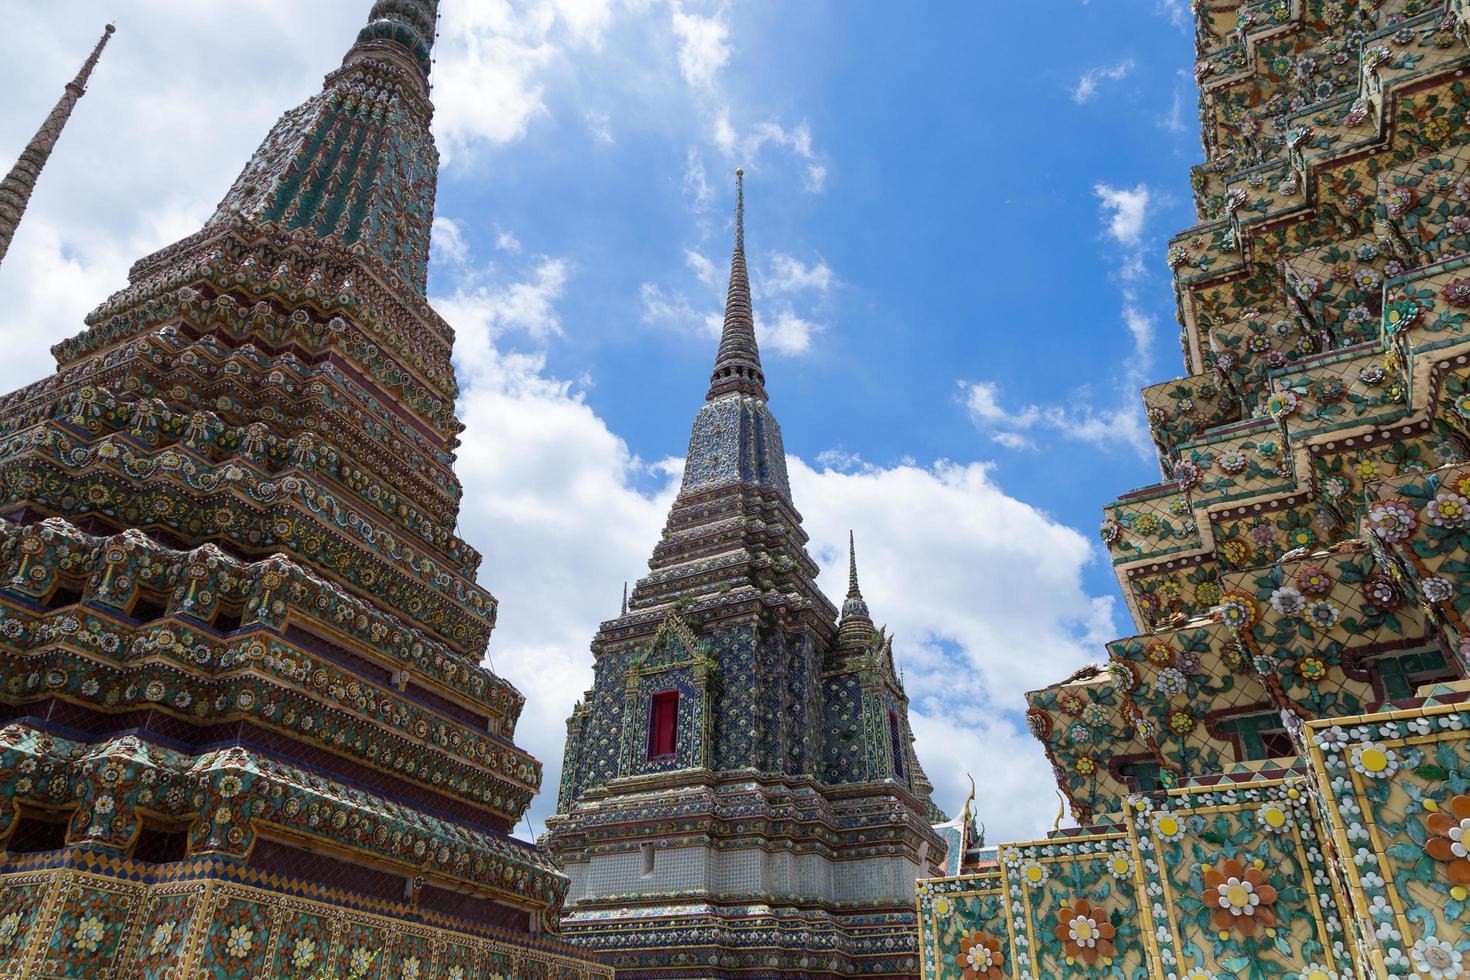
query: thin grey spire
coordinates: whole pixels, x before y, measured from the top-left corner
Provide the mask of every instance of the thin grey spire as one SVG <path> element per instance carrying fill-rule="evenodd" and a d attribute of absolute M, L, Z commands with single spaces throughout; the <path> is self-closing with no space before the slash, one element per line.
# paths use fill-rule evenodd
<path fill-rule="evenodd" d="M 755 333 L 749 281 L 744 248 L 743 168 L 736 171 L 737 199 L 735 236 L 722 337 L 707 397 L 710 401 L 722 395 L 735 393 L 765 400 L 764 378 Z"/>
<path fill-rule="evenodd" d="M 855 536 L 850 529 L 849 536 L 849 589 L 841 611 L 841 624 L 849 635 L 866 635 L 871 632 L 872 626 L 868 608 L 859 587 L 855 547 Z"/>
<path fill-rule="evenodd" d="M 0 184 L 0 262 L 4 259 L 34 190 L 35 185 L 77 102 L 86 91 L 86 85 L 108 41 L 115 30 L 114 24 L 107 24 L 103 34 L 73 80 L 65 86 L 64 92 L 45 121 L 22 152 L 16 163 Z"/>

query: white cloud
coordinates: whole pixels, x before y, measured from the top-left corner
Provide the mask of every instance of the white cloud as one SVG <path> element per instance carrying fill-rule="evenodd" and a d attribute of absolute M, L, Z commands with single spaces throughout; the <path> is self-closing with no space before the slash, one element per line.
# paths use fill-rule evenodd
<path fill-rule="evenodd" d="M 1146 185 L 1140 184 L 1132 188 L 1118 188 L 1102 183 L 1094 185 L 1094 192 L 1100 200 L 1107 228 L 1107 233 L 1120 244 L 1131 249 L 1137 249 L 1141 243 L 1151 197 L 1150 191 Z"/>
<path fill-rule="evenodd" d="M 1123 248 L 1116 256 L 1117 273 L 1122 282 L 1121 319 L 1129 340 L 1129 351 L 1119 359 L 1122 369 L 1113 386 L 1115 399 L 1100 403 L 1089 389 L 1074 391 L 1064 404 L 1028 404 L 1016 409 L 1005 409 L 998 386 L 992 381 L 960 381 L 961 399 L 976 427 L 999 445 L 1014 450 L 1035 450 L 1040 434 L 1089 443 L 1100 448 L 1129 447 L 1143 460 L 1156 452 L 1144 420 L 1138 388 L 1147 382 L 1153 359 L 1156 319 L 1142 307 L 1136 285 L 1147 273 L 1142 257 L 1148 244 L 1145 233 L 1153 197 L 1146 184 L 1124 189 L 1098 182 L 1093 189 L 1099 199 L 1104 235 Z"/>
<path fill-rule="evenodd" d="M 713 87 L 717 73 L 730 62 L 729 28 L 720 17 L 705 17 L 685 13 L 680 3 L 675 0 L 671 7 L 673 30 L 679 41 L 678 59 L 683 77 L 690 85 L 705 88 Z"/>
<path fill-rule="evenodd" d="M 1182 28 L 1188 26 L 1189 10 L 1185 0 L 1159 0 L 1158 7 L 1159 12 L 1168 18 L 1176 26 Z"/>
<path fill-rule="evenodd" d="M 821 259 L 809 266 L 800 260 L 782 252 L 773 252 L 770 261 L 770 270 L 763 278 L 763 286 L 765 293 L 773 295 L 811 290 L 824 294 L 832 287 L 835 277 L 829 266 Z"/>
<path fill-rule="evenodd" d="M 493 339 L 511 331 L 519 331 L 539 342 L 563 332 L 555 307 L 568 277 L 569 269 L 565 260 L 542 257 L 526 279 L 501 286 L 487 283 L 485 273 L 470 275 L 454 295 L 443 300 L 440 312 L 454 325 L 459 342 L 456 351 L 457 364 L 461 369 L 478 367 L 473 358 L 476 352 L 489 347 Z"/>
<path fill-rule="evenodd" d="M 1135 62 L 1131 59 L 1125 59 L 1113 65 L 1094 68 L 1084 73 L 1079 79 L 1072 92 L 1072 99 L 1081 104 L 1092 99 L 1096 94 L 1099 83 L 1103 81 L 1117 81 L 1127 77 L 1134 70 Z"/>
<path fill-rule="evenodd" d="M 699 252 L 689 248 L 685 253 L 686 264 L 695 274 L 701 283 L 712 289 L 719 289 L 721 274 L 715 263 Z"/>
<path fill-rule="evenodd" d="M 976 427 L 1000 445 L 1013 450 L 1038 449 L 1035 436 L 1042 432 L 1104 448 L 1119 445 L 1130 447 L 1145 459 L 1152 452 L 1152 443 L 1143 422 L 1141 405 L 1137 405 L 1134 372 L 1130 369 L 1122 384 L 1120 404 L 1114 407 L 1099 407 L 1090 403 L 1084 391 L 1069 401 L 1068 406 L 1028 404 L 1012 411 L 1002 406 L 999 387 L 992 381 L 961 381 L 960 398 Z"/>
<path fill-rule="evenodd" d="M 444 4 L 441 8 L 440 33 L 434 51 L 436 62 L 434 72 L 435 132 L 446 163 L 469 154 L 483 144 L 506 144 L 521 139 L 534 119 L 550 114 L 545 90 L 554 71 L 566 69 L 575 54 L 600 51 L 617 7 L 640 7 L 629 0 L 477 0 L 472 3 Z M 610 120 L 606 113 L 588 110 L 582 115 L 594 140 L 612 143 Z"/>
<path fill-rule="evenodd" d="M 682 294 L 669 296 L 656 283 L 644 282 L 639 289 L 642 306 L 641 320 L 646 323 L 668 326 L 703 336 L 719 336 L 721 321 L 720 316 L 707 310 L 697 311 Z"/>
<path fill-rule="evenodd" d="M 1123 311 L 1123 318 L 1133 341 L 1134 349 L 1130 364 L 1130 374 L 1134 375 L 1139 383 L 1143 383 L 1143 376 L 1151 359 L 1155 324 L 1153 317 L 1138 308 L 1136 294 L 1131 290 L 1124 290 L 1125 304 Z"/>
<path fill-rule="evenodd" d="M 1170 132 L 1181 133 L 1187 129 L 1184 118 L 1184 83 L 1182 80 L 1174 86 L 1169 112 L 1159 121 L 1159 125 Z"/>
<path fill-rule="evenodd" d="M 713 125 L 712 137 L 717 146 L 728 156 L 732 156 L 736 154 L 738 139 L 734 127 L 730 120 L 728 110 L 724 110 L 719 113 L 715 119 Z"/>
<path fill-rule="evenodd" d="M 602 43 L 603 35 L 611 22 L 614 3 L 610 0 L 552 0 L 556 12 L 576 40 L 589 46 L 596 47 Z"/>
<path fill-rule="evenodd" d="M 447 161 L 469 150 L 481 141 L 498 145 L 522 138 L 532 118 L 546 112 L 541 74 L 556 61 L 558 49 L 549 36 L 555 17 L 554 7 L 540 2 L 521 9 L 505 0 L 488 0 L 476 4 L 445 4 L 442 9 L 440 35 L 434 50 L 438 62 L 434 73 L 435 133 Z"/>
<path fill-rule="evenodd" d="M 848 452 L 840 447 L 836 447 L 822 451 L 817 455 L 816 462 L 822 469 L 829 469 L 841 472 L 849 472 L 867 468 L 867 464 L 863 460 L 860 454 Z"/>
<path fill-rule="evenodd" d="M 1089 539 L 997 488 L 983 463 L 894 464 L 886 467 L 814 468 L 794 456 L 788 460 L 793 492 L 828 592 L 839 592 L 845 581 L 847 530 L 855 530 L 862 588 L 876 623 L 887 625 L 895 635 L 895 653 L 912 701 L 917 749 L 942 807 L 956 811 L 967 789 L 964 772 L 982 773 L 998 788 L 980 814 L 993 839 L 1028 839 L 1050 826 L 1056 803 L 1041 746 L 1023 729 L 1024 692 L 1049 683 L 1102 656 L 1101 642 L 1113 633 L 1111 600 L 1090 597 L 1082 585 L 1082 568 L 1095 557 Z"/>
<path fill-rule="evenodd" d="M 588 127 L 588 131 L 597 142 L 610 145 L 615 142 L 610 126 L 610 117 L 608 113 L 588 110 L 584 114 L 584 119 Z"/>
<path fill-rule="evenodd" d="M 431 248 L 435 256 L 456 266 L 464 264 L 468 256 L 469 249 L 462 230 L 456 221 L 441 215 L 436 215 L 432 221 Z"/>
<path fill-rule="evenodd" d="M 821 259 L 809 264 L 779 251 L 773 255 L 768 273 L 752 275 L 752 290 L 756 300 L 754 314 L 758 343 L 766 356 L 799 356 L 810 352 L 814 338 L 825 330 L 825 324 L 812 313 L 797 310 L 794 299 L 823 299 L 837 282 L 834 272 Z M 685 267 L 693 274 L 707 300 L 692 302 L 682 291 L 667 292 L 657 283 L 645 282 L 640 285 L 641 317 L 645 323 L 668 326 L 698 337 L 718 336 L 722 328 L 726 284 L 725 269 L 695 249 L 685 249 Z"/>
<path fill-rule="evenodd" d="M 497 234 L 495 246 L 497 250 L 512 253 L 519 253 L 522 247 L 520 242 L 516 235 L 508 231 L 501 231 Z"/>
<path fill-rule="evenodd" d="M 993 432 L 990 437 L 1000 445 L 1013 450 L 1033 450 L 1037 448 L 1032 440 L 1017 432 L 1001 430 Z"/>
<path fill-rule="evenodd" d="M 687 151 L 685 169 L 683 177 L 683 189 L 692 211 L 698 215 L 708 211 L 712 198 L 712 191 L 708 183 L 706 169 L 697 149 L 692 147 Z"/>
<path fill-rule="evenodd" d="M 966 406 L 974 420 L 1011 429 L 1028 429 L 1042 422 L 1048 411 L 1038 406 L 1029 406 L 1018 412 L 1007 411 L 1000 404 L 998 386 L 992 382 L 976 382 L 962 385 Z"/>
<path fill-rule="evenodd" d="M 810 351 L 814 336 L 824 329 L 823 325 L 804 318 L 789 307 L 779 309 L 773 318 L 756 313 L 755 320 L 757 340 L 763 351 L 772 351 L 789 356 L 803 355 Z"/>
<path fill-rule="evenodd" d="M 723 111 L 715 121 L 714 140 L 726 157 L 752 169 L 757 165 L 766 147 L 773 146 L 787 150 L 802 166 L 803 189 L 810 193 L 820 193 L 826 188 L 827 167 L 818 161 L 809 124 L 803 121 L 790 128 L 775 120 L 766 120 L 755 125 L 743 135 L 739 134 L 731 122 L 727 111 Z"/>

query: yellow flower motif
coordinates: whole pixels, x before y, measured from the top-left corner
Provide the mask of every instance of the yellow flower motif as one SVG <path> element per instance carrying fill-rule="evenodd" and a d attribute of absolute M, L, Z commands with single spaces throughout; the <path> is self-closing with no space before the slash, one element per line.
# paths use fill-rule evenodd
<path fill-rule="evenodd" d="M 150 954 L 156 956 L 162 953 L 172 941 L 176 926 L 172 920 L 158 925 L 150 938 L 149 947 Z"/>
<path fill-rule="evenodd" d="M 1271 803 L 1263 807 L 1258 814 L 1258 821 L 1268 832 L 1280 834 L 1291 829 L 1291 816 L 1287 810 L 1279 804 Z"/>
<path fill-rule="evenodd" d="M 21 919 L 20 912 L 11 912 L 0 920 L 0 946 L 8 945 L 18 933 Z"/>
<path fill-rule="evenodd" d="M 233 958 L 242 959 L 248 955 L 253 945 L 253 930 L 244 926 L 233 926 L 229 932 L 226 944 L 226 953 Z"/>
<path fill-rule="evenodd" d="M 88 953 L 94 953 L 98 950 L 105 935 L 105 928 L 103 920 L 98 915 L 88 915 L 80 920 L 75 931 L 72 943 L 73 947 Z"/>
<path fill-rule="evenodd" d="M 315 941 L 307 937 L 300 937 L 295 942 L 291 958 L 293 966 L 299 970 L 307 969 L 315 959 L 316 947 Z"/>
<path fill-rule="evenodd" d="M 1155 818 L 1154 825 L 1156 832 L 1166 840 L 1174 840 L 1182 835 L 1184 828 L 1180 821 L 1175 815 L 1165 813 Z"/>
<path fill-rule="evenodd" d="M 1429 120 L 1425 123 L 1423 130 L 1424 138 L 1430 142 L 1438 143 L 1442 141 L 1449 135 L 1451 128 L 1449 120 L 1443 117 L 1437 117 Z"/>

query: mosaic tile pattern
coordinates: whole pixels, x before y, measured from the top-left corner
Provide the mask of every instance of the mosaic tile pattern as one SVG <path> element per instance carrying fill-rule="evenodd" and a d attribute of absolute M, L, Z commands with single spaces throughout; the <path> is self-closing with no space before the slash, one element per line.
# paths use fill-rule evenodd
<path fill-rule="evenodd" d="M 918 962 L 910 898 L 915 878 L 937 872 L 946 848 L 932 826 L 945 820 L 930 799 L 932 788 L 917 758 L 892 637 L 875 628 L 858 585 L 855 553 L 841 614 L 820 590 L 788 484 L 779 426 L 769 407 L 754 332 L 744 252 L 743 188 L 740 184 L 725 325 L 706 402 L 694 419 L 683 485 L 649 565 L 617 618 L 604 623 L 592 643 L 595 682 L 570 717 L 562 782 L 545 841 L 572 881 L 562 927 L 570 940 L 609 954 L 621 977 L 673 977 L 696 975 L 912 976 Z M 653 696 L 677 694 L 676 751 L 652 757 Z"/>
<path fill-rule="evenodd" d="M 225 977 L 343 975 L 422 977 L 611 975 L 595 958 L 549 939 L 571 882 L 540 848 L 509 836 L 541 784 L 541 765 L 513 743 L 523 696 L 482 665 L 497 603 L 475 580 L 481 556 L 454 533 L 462 491 L 453 470 L 459 433 L 451 331 L 423 296 L 437 171 L 427 79 L 438 0 L 377 0 L 339 69 L 327 75 L 320 93 L 281 117 L 202 230 L 134 264 L 127 285 L 94 310 L 81 333 L 54 346 L 58 372 L 0 399 L 0 835 L 0 973 L 9 976 Z"/>
<path fill-rule="evenodd" d="M 1027 717 L 1079 826 L 1030 844 L 1002 844 L 1003 874 L 971 868 L 917 886 L 925 977 L 1139 976 L 1292 980 L 1470 976 L 1466 913 L 1470 868 L 1454 844 L 1470 815 L 1466 765 L 1470 592 L 1470 268 L 1467 6 L 1410 0 L 1235 0 L 1195 6 L 1205 162 L 1192 171 L 1199 224 L 1171 240 L 1186 378 L 1144 389 L 1144 401 L 1165 480 L 1107 504 L 1101 531 L 1139 634 L 1107 645 L 1107 662 L 1028 695 Z"/>

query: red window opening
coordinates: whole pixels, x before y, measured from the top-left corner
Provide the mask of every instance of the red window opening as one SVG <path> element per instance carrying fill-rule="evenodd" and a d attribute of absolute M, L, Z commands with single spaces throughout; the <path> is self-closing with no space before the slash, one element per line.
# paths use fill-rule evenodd
<path fill-rule="evenodd" d="M 649 757 L 654 758 L 674 755 L 676 747 L 679 698 L 679 691 L 665 691 L 654 694 L 651 700 L 649 734 Z"/>
<path fill-rule="evenodd" d="M 889 712 L 890 739 L 892 752 L 892 764 L 895 777 L 900 779 L 904 778 L 904 747 L 901 741 L 901 729 L 896 712 Z"/>

